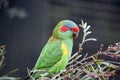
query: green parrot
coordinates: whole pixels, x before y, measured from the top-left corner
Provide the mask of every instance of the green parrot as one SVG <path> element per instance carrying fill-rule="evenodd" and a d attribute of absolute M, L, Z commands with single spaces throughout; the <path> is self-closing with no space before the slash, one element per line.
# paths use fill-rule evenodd
<path fill-rule="evenodd" d="M 73 39 L 78 37 L 79 32 L 79 28 L 76 24 L 76 23 L 70 20 L 63 20 L 59 22 L 54 29 L 52 35 L 49 39 L 45 46 L 44 46 L 36 63 L 33 69 L 34 70 L 44 70 L 50 72 L 48 73 L 56 74 L 60 72 L 61 70 L 65 70 L 66 67 L 71 56 L 73 45 Z"/>

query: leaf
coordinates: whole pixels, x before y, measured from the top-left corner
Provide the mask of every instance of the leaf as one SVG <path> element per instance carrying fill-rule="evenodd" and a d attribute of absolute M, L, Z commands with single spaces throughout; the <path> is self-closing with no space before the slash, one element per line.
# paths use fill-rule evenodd
<path fill-rule="evenodd" d="M 84 30 L 84 32 L 88 31 L 88 28 L 89 30 L 91 26 L 89 24 Z"/>
<path fill-rule="evenodd" d="M 86 21 L 83 25 L 83 28 L 86 29 L 87 25 Z"/>
<path fill-rule="evenodd" d="M 93 68 L 89 65 L 86 64 L 85 66 L 86 66 L 88 71 L 90 72 L 93 71 Z"/>
<path fill-rule="evenodd" d="M 81 24 L 79 24 L 80 27 L 84 29 L 84 25 L 83 27 L 84 23 L 82 19 L 81 20 Z"/>
<path fill-rule="evenodd" d="M 20 80 L 20 78 L 18 76 L 17 78 L 13 77 L 3 76 L 4 77 L 0 77 L 0 80 Z"/>
<path fill-rule="evenodd" d="M 84 23 L 82 18 L 81 21 L 82 26 Z"/>
<path fill-rule="evenodd" d="M 84 32 L 85 34 L 84 35 L 86 36 L 92 33 L 92 31 L 87 31 L 89 32 Z"/>
<path fill-rule="evenodd" d="M 103 65 L 101 64 L 108 66 L 106 67 L 114 68 L 115 69 L 119 67 L 115 65 L 108 62 L 103 61 L 105 62 L 100 62 L 100 65 Z"/>
<path fill-rule="evenodd" d="M 95 79 L 87 75 L 84 76 L 78 80 L 95 80 Z"/>
<path fill-rule="evenodd" d="M 19 70 L 17 69 L 15 69 L 5 74 L 6 75 L 8 76 L 16 72 L 17 71 Z"/>
<path fill-rule="evenodd" d="M 120 50 L 116 51 L 118 52 L 115 52 L 115 54 L 120 54 Z"/>
<path fill-rule="evenodd" d="M 94 58 L 97 59 L 98 59 L 98 54 L 95 54 Z"/>
<path fill-rule="evenodd" d="M 79 24 L 80 27 L 83 28 L 82 25 L 83 24 Z"/>
<path fill-rule="evenodd" d="M 82 19 L 81 22 L 82 23 L 78 25 L 84 29 L 87 27 L 87 22 L 84 23 Z"/>
<path fill-rule="evenodd" d="M 94 38 L 90 38 L 88 39 L 87 39 L 83 42 L 92 41 L 96 41 L 98 40 Z"/>

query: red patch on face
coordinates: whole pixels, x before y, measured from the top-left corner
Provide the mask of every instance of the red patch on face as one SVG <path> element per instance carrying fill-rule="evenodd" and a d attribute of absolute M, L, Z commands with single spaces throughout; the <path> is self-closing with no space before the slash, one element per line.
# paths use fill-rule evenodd
<path fill-rule="evenodd" d="M 80 31 L 78 27 L 76 26 L 72 28 L 72 31 L 75 32 L 79 32 Z"/>
<path fill-rule="evenodd" d="M 66 32 L 67 31 L 71 29 L 66 26 L 62 26 L 61 29 L 62 32 Z"/>

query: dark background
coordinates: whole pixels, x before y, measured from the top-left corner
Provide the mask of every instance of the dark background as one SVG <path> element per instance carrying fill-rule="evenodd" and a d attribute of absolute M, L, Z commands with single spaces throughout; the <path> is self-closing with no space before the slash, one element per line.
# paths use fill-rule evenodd
<path fill-rule="evenodd" d="M 27 75 L 27 67 L 31 69 L 34 65 L 37 59 L 42 48 L 45 44 L 51 35 L 53 29 L 57 23 L 61 20 L 65 19 L 69 19 L 74 21 L 78 24 L 80 24 L 82 19 L 92 26 L 90 30 L 94 33 L 88 37 L 94 37 L 98 39 L 98 41 L 96 42 L 87 42 L 84 46 L 84 50 L 83 55 L 85 52 L 89 52 L 91 54 L 95 53 L 98 49 L 100 44 L 103 43 L 106 47 L 111 44 L 113 44 L 120 41 L 120 0 L 8 0 L 0 0 L 0 42 L 1 46 L 2 44 L 6 45 L 6 48 L 7 52 L 5 55 L 6 59 L 5 63 L 7 64 L 2 71 L 2 73 L 6 73 L 16 68 L 20 69 L 13 75 L 15 76 L 19 76 L 23 78 Z M 77 51 L 77 47 L 79 42 L 81 42 L 82 34 L 82 29 L 80 33 L 79 39 L 75 40 L 74 41 L 74 46 L 73 53 Z M 116 78 L 115 76 L 114 80 L 119 80 L 120 73 L 118 73 Z M 120 60 L 115 60 L 118 61 Z"/>

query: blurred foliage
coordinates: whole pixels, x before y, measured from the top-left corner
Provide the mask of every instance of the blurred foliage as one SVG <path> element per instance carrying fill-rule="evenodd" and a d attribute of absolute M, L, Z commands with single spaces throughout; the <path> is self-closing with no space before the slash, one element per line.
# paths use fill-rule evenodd
<path fill-rule="evenodd" d="M 0 74 L 0 80 L 19 80 L 21 78 L 15 77 L 11 77 L 10 75 L 18 70 L 19 69 L 14 69 L 16 70 L 13 70 L 9 72 L 4 75 Z M 2 44 L 0 47 L 0 70 L 3 69 L 4 65 L 5 67 L 4 58 L 5 60 L 4 54 L 6 53 L 5 48 L 4 44 L 3 46 Z"/>

